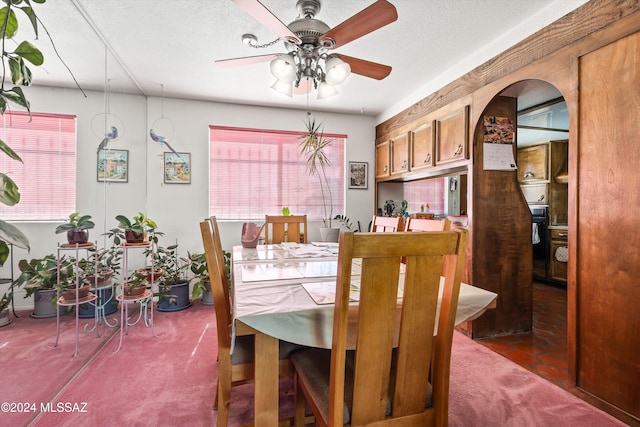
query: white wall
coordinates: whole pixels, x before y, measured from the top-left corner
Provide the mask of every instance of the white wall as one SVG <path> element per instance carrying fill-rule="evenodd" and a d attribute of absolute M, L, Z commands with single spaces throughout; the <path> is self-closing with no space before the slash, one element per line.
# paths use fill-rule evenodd
<path fill-rule="evenodd" d="M 178 241 L 180 255 L 202 251 L 198 223 L 209 215 L 208 202 L 208 125 L 219 125 L 284 130 L 304 130 L 305 111 L 152 97 L 111 93 L 109 97 L 109 112 L 123 122 L 122 138 L 112 143 L 109 148 L 129 150 L 129 179 L 127 183 L 97 183 L 97 148 L 102 136 L 95 128 L 105 110 L 104 93 L 87 91 L 86 99 L 78 90 L 32 86 L 27 93 L 33 111 L 72 114 L 77 115 L 77 210 L 83 214 L 91 214 L 97 226 L 91 232 L 90 240 L 97 240 L 99 246 L 105 245 L 102 233 L 117 226 L 114 216 L 121 213 L 130 217 L 141 211 L 156 221 L 165 235 L 162 239 L 164 247 Z M 375 124 L 373 117 L 330 113 L 314 113 L 317 120 L 323 122 L 325 132 L 348 134 L 345 160 L 365 161 L 369 164 L 368 190 L 346 190 L 346 214 L 354 223 L 360 221 L 364 229 L 373 216 L 375 154 L 374 150 Z M 162 156 L 165 148 L 152 141 L 148 135 L 149 127 L 161 117 L 167 118 L 175 129 L 171 144 L 178 152 L 191 152 L 192 168 L 192 182 L 187 185 L 163 185 Z M 65 235 L 53 233 L 58 223 L 16 223 L 31 241 L 31 253 L 17 249 L 14 254 L 15 275 L 19 274 L 17 264 L 20 259 L 39 258 L 56 252 L 57 244 L 65 242 Z M 240 241 L 241 222 L 220 222 L 223 249 L 229 250 Z M 15 297 L 16 309 L 30 309 L 33 301 L 23 298 L 22 292 Z M 319 239 L 319 223 L 310 223 L 310 240 Z M 0 277 L 9 277 L 9 263 L 0 270 Z M 7 288 L 0 285 L 0 294 Z"/>

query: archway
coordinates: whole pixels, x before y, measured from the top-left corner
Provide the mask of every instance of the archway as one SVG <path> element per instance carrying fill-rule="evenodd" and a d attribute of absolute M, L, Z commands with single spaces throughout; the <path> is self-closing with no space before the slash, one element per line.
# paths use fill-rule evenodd
<path fill-rule="evenodd" d="M 560 91 L 553 85 L 544 81 L 531 79 L 517 82 L 500 91 L 486 106 L 477 123 L 474 139 L 474 223 L 489 224 L 488 230 L 474 226 L 474 271 L 489 271 L 501 284 L 501 300 L 512 307 L 504 318 L 506 334 L 520 332 L 524 334 L 490 338 L 482 342 L 489 347 L 544 377 L 561 385 L 568 386 L 567 362 L 567 308 L 566 299 L 568 196 L 567 175 L 569 121 L 567 105 Z M 500 171 L 486 170 L 485 121 L 491 118 L 512 128 L 513 141 L 503 141 L 511 144 L 518 168 L 514 171 Z M 487 239 L 491 239 L 496 249 L 486 255 Z M 496 205 L 500 207 L 509 212 L 495 212 Z M 494 212 L 486 212 L 486 207 L 493 205 Z M 548 354 L 554 354 L 554 358 L 544 357 Z"/>

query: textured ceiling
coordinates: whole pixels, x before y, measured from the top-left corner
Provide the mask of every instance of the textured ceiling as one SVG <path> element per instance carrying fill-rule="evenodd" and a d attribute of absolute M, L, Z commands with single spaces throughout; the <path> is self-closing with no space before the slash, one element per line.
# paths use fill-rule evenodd
<path fill-rule="evenodd" d="M 102 90 L 107 82 L 113 92 L 126 92 L 168 97 L 294 108 L 367 114 L 382 119 L 408 106 L 584 3 L 585 0 L 393 0 L 400 18 L 393 23 L 335 50 L 339 53 L 392 66 L 391 76 L 379 81 L 353 74 L 341 85 L 337 96 L 322 101 L 316 100 L 315 93 L 288 98 L 272 90 L 268 62 L 231 69 L 222 68 L 213 63 L 218 59 L 286 52 L 281 41 L 266 49 L 256 50 L 241 43 L 241 34 L 255 33 L 260 44 L 271 42 L 277 37 L 229 0 L 50 0 L 42 5 L 33 5 L 51 35 L 59 53 L 83 89 Z M 34 71 L 34 84 L 74 87 L 73 78 L 55 54 L 46 36 L 42 34 L 35 44 L 45 52 L 46 66 Z M 334 27 L 371 4 L 373 0 L 324 0 L 317 18 Z M 298 18 L 294 0 L 262 0 L 263 4 L 286 24 Z"/>

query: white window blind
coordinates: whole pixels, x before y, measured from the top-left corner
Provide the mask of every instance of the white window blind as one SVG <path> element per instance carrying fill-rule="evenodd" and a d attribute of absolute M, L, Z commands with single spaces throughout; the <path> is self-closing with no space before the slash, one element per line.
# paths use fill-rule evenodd
<path fill-rule="evenodd" d="M 31 113 L 31 121 L 28 113 L 17 112 L 6 112 L 0 119 L 0 138 L 22 158 L 23 164 L 4 155 L 0 155 L 0 170 L 14 180 L 18 186 L 21 196 L 20 202 L 14 206 L 6 206 L 0 203 L 0 217 L 6 220 L 66 220 L 69 214 L 75 211 L 76 191 L 76 117 L 71 115 Z"/>
<path fill-rule="evenodd" d="M 263 220 L 265 214 L 280 215 L 283 206 L 288 206 L 292 215 L 307 214 L 309 220 L 321 220 L 325 217 L 322 194 L 317 176 L 308 174 L 305 160 L 300 153 L 299 146 L 301 132 L 265 130 L 210 126 L 210 213 L 219 219 L 234 220 Z M 327 150 L 330 166 L 326 169 L 333 206 L 333 215 L 344 212 L 344 150 L 346 135 L 324 133 L 324 137 L 332 141 Z M 328 202 L 330 195 L 324 194 Z"/>

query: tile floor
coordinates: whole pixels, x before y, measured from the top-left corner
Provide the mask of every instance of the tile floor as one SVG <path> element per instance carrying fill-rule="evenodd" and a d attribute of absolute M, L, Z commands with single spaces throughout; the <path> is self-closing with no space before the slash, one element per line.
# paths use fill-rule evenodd
<path fill-rule="evenodd" d="M 496 352 L 503 355 L 518 364 L 565 389 L 569 388 L 566 342 L 567 338 L 567 306 L 566 289 L 534 281 L 533 298 L 533 331 L 529 333 L 481 339 L 476 341 Z"/>

